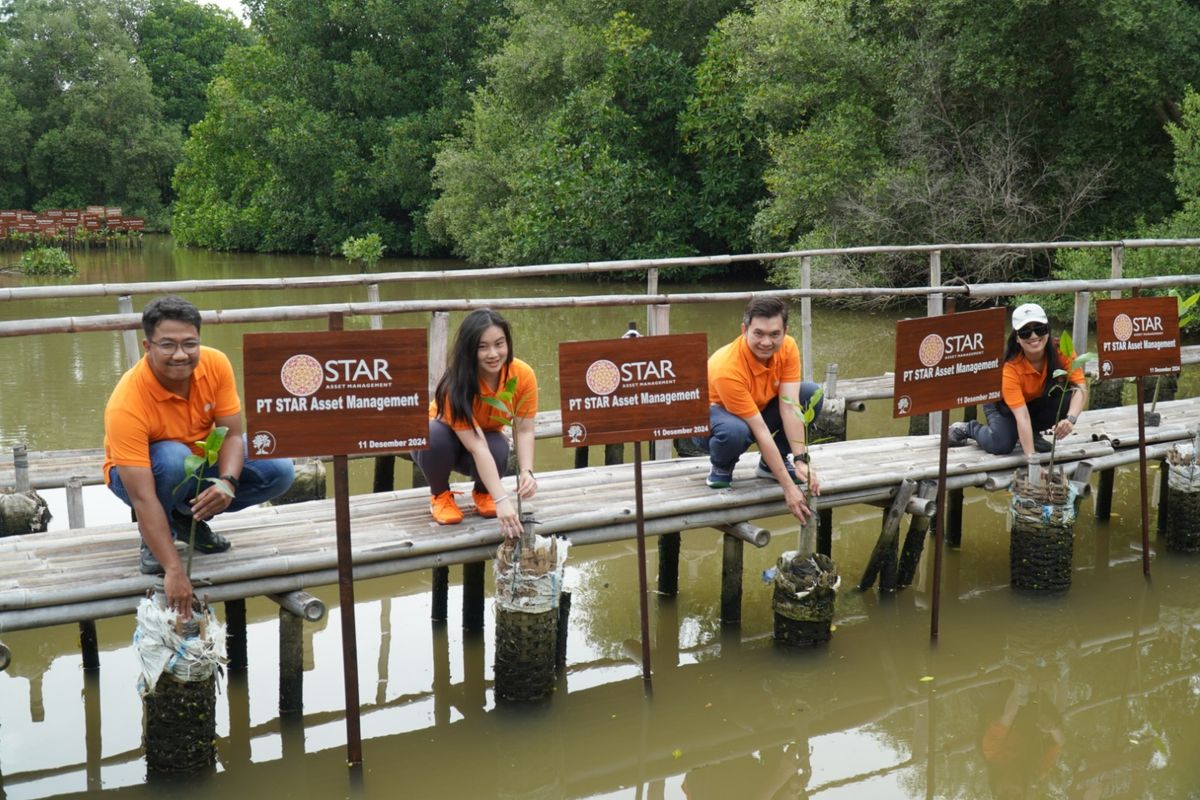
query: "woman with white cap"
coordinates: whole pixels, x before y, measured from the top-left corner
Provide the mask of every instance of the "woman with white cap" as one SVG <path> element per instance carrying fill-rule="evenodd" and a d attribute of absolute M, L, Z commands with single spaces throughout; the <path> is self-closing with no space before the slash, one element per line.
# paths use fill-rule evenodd
<path fill-rule="evenodd" d="M 961 446 L 973 439 L 987 452 L 999 455 L 1011 453 L 1018 443 L 1026 456 L 1050 450 L 1052 445 L 1038 434 L 1052 428 L 1056 438 L 1062 438 L 1071 432 L 1085 402 L 1086 388 L 1082 369 L 1077 367 L 1066 378 L 1070 400 L 1060 404 L 1061 397 L 1050 392 L 1057 383 L 1053 372 L 1067 367 L 1076 356 L 1073 352 L 1060 353 L 1056 342 L 1051 340 L 1047 315 L 1039 304 L 1027 303 L 1018 307 L 1012 315 L 1012 329 L 1006 345 L 1001 388 L 1001 401 L 983 406 L 987 424 L 974 421 L 952 423 L 949 430 L 949 445 Z"/>

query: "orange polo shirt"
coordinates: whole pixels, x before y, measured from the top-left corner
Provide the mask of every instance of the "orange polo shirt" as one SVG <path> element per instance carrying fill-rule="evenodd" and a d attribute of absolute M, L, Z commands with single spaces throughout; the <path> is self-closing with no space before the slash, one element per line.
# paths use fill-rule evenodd
<path fill-rule="evenodd" d="M 1002 375 L 1002 399 L 1009 408 L 1016 408 L 1024 406 L 1029 402 L 1042 396 L 1049 362 L 1047 358 L 1040 370 L 1035 369 L 1022 352 L 1012 359 L 1004 363 Z M 1068 374 L 1068 383 L 1083 385 L 1084 381 L 1083 369 L 1078 367 Z M 1074 352 L 1060 352 L 1059 356 L 1062 363 L 1069 364 L 1076 357 Z"/>
<path fill-rule="evenodd" d="M 202 345 L 198 363 L 192 375 L 188 397 L 184 398 L 169 391 L 158 381 L 145 357 L 123 375 L 109 398 L 105 411 L 104 463 L 103 470 L 106 483 L 112 466 L 150 467 L 149 443 L 170 440 L 189 444 L 196 454 L 201 455 L 194 443 L 207 437 L 215 425 L 215 418 L 239 413 L 241 409 L 233 368 L 227 356 L 218 350 Z"/>
<path fill-rule="evenodd" d="M 500 411 L 484 401 L 484 397 L 495 397 L 511 377 L 517 377 L 517 384 L 511 406 L 514 410 L 514 417 L 531 418 L 536 415 L 538 394 L 537 380 L 534 372 L 528 364 L 520 359 L 515 358 L 502 372 L 496 390 L 489 388 L 481 377 L 479 384 L 479 394 L 472 407 L 473 422 L 484 432 L 500 430 L 506 424 L 492 418 L 500 416 Z M 460 421 L 449 422 L 449 409 L 447 404 L 442 421 L 449 425 L 455 430 L 468 430 L 473 427 L 472 423 Z M 429 407 L 429 419 L 437 418 L 436 402 L 431 401 Z"/>
<path fill-rule="evenodd" d="M 765 365 L 757 359 L 743 336 L 720 348 L 710 356 L 708 363 L 709 396 L 710 402 L 741 418 L 749 418 L 759 413 L 773 399 L 779 395 L 779 388 L 782 383 L 792 383 L 801 381 L 801 364 L 799 350 L 793 338 L 785 335 L 782 346 Z"/>

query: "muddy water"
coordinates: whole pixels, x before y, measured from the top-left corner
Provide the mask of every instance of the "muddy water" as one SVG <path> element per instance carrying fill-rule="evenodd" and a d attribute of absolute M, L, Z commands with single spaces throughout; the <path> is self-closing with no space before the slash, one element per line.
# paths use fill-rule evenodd
<path fill-rule="evenodd" d="M 963 548 L 946 553 L 939 642 L 929 643 L 930 576 L 924 564 L 915 586 L 893 596 L 841 591 L 833 641 L 809 653 L 781 653 L 771 644 L 770 587 L 757 578 L 797 536 L 788 518 L 765 520 L 776 540 L 761 552 L 747 548 L 742 626 L 719 625 L 720 533 L 700 530 L 684 534 L 678 598 L 651 597 L 653 692 L 647 697 L 641 680 L 636 567 L 632 543 L 578 548 L 569 561 L 568 584 L 574 593 L 566 672 L 552 701 L 532 708 L 498 707 L 493 699 L 491 623 L 482 637 L 460 632 L 458 569 L 452 572 L 449 625 L 429 624 L 429 575 L 361 582 L 356 589 L 365 766 L 358 779 L 345 770 L 339 625 L 335 589 L 319 590 L 331 613 L 306 629 L 303 716 L 281 718 L 278 712 L 278 609 L 265 599 L 248 602 L 250 670 L 225 678 L 218 702 L 219 767 L 214 775 L 167 788 L 168 796 L 648 798 L 1190 797 L 1200 789 L 1197 642 L 1200 637 L 1200 566 L 1185 557 L 1156 554 L 1152 582 L 1141 575 L 1135 472 L 1119 474 L 1112 521 L 1095 523 L 1088 499 L 1076 531 L 1074 586 L 1062 597 L 1028 597 L 1009 590 L 1005 496 L 967 491 Z M 99 622 L 102 671 L 84 676 L 73 626 L 4 634 L 15 661 L 0 677 L 0 799 L 83 795 L 162 796 L 165 787 L 145 784 L 131 617 Z M 0 339 L 0 446 L 24 439 L 34 449 L 98 446 L 102 405 L 123 364 L 118 335 L 92 334 Z M 333 273 L 345 264 L 318 258 L 234 256 L 178 251 L 159 239 L 142 251 L 88 258 L 80 282 Z M 816 372 L 836 360 L 843 375 L 877 374 L 890 367 L 895 316 L 817 310 Z M 512 313 L 518 352 L 544 376 L 554 376 L 557 340 L 617 335 L 640 312 L 602 310 Z M 857 506 L 835 512 L 834 556 L 849 585 L 857 582 L 879 530 L 880 510 Z M 736 305 L 673 308 L 672 330 L 708 332 L 711 348 L 735 336 L 738 310 Z M 597 291 L 594 285 L 528 282 L 453 284 L 453 296 L 522 296 Z M 104 299 L 4 305 L 4 318 L 60 316 L 115 311 L 115 300 Z M 228 351 L 240 367 L 239 337 L 249 330 L 317 330 L 320 323 L 207 327 L 204 340 Z M 849 421 L 853 438 L 902 433 L 880 402 Z M 280 294 L 250 293 L 196 295 L 203 309 L 281 304 Z M 97 488 L 85 496 L 89 523 L 121 518 L 122 509 Z M 572 458 L 554 442 L 538 443 L 538 468 L 567 468 Z M 362 299 L 352 289 L 290 295 L 287 303 Z M 434 296 L 448 287 L 383 288 L 385 298 Z M 545 381 L 544 408 L 558 404 L 553 379 Z M 445 263 L 391 263 L 383 268 L 441 268 Z M 365 492 L 370 476 L 359 468 L 354 489 Z M 604 290 L 636 293 L 641 287 L 605 285 Z M 416 316 L 387 325 L 420 325 Z"/>

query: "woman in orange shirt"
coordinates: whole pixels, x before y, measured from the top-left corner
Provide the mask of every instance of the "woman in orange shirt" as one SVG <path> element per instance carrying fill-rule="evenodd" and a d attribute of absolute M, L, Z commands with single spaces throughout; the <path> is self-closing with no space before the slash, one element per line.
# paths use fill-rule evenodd
<path fill-rule="evenodd" d="M 1056 370 L 1065 369 L 1076 356 L 1073 352 L 1059 353 L 1056 342 L 1051 339 L 1048 319 L 1041 305 L 1030 303 L 1019 306 L 1013 313 L 1012 328 L 1006 347 L 1001 388 L 1002 398 L 999 403 L 984 405 L 987 425 L 974 421 L 952 423 L 949 430 L 949 445 L 962 446 L 973 438 L 987 453 L 1008 455 L 1018 443 L 1027 457 L 1036 452 L 1049 452 L 1052 445 L 1038 434 L 1052 428 L 1056 438 L 1063 438 L 1072 431 L 1085 402 L 1085 380 L 1081 367 L 1071 371 L 1063 390 L 1070 392 L 1069 403 L 1061 403 L 1059 395 L 1050 391 L 1059 382 L 1052 376 Z"/>
<path fill-rule="evenodd" d="M 529 364 L 513 357 L 511 328 L 502 316 L 488 308 L 469 313 L 458 330 L 446 371 L 437 386 L 429 409 L 429 449 L 414 452 L 414 459 L 426 476 L 431 490 L 431 513 L 437 524 L 458 524 L 463 518 L 448 484 L 452 470 L 474 479 L 472 495 L 476 511 L 483 517 L 497 517 L 505 537 L 518 537 L 522 530 L 514 499 L 500 482 L 508 464 L 509 444 L 502 429 L 510 420 L 486 400 L 501 394 L 512 377 L 517 381 L 512 398 L 508 402 L 519 471 L 515 492 L 524 499 L 534 496 L 537 486 L 532 467 L 534 452 L 534 419 L 537 408 L 537 380 Z"/>

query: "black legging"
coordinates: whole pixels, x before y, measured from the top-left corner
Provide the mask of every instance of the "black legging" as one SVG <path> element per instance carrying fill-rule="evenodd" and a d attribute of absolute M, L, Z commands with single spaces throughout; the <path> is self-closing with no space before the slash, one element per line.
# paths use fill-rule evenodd
<path fill-rule="evenodd" d="M 434 419 L 429 422 L 429 449 L 417 451 L 413 454 L 415 462 L 425 474 L 431 493 L 435 496 L 449 490 L 449 481 L 451 470 L 469 476 L 474 482 L 474 490 L 487 493 L 487 488 L 480 482 L 473 458 L 453 430 L 441 420 Z M 484 435 L 499 475 L 503 477 L 506 473 L 510 445 L 501 431 L 484 432 Z"/>

